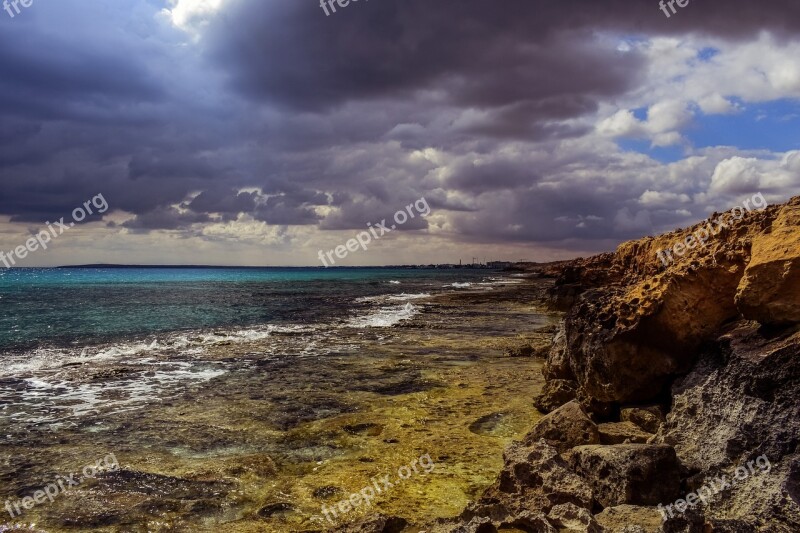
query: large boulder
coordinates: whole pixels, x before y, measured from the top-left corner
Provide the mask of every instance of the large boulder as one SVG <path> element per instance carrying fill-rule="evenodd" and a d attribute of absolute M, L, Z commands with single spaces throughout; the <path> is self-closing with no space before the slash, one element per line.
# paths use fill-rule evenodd
<path fill-rule="evenodd" d="M 753 239 L 751 253 L 752 257 L 746 269 L 735 297 L 737 305 L 744 317 L 764 324 L 781 325 L 800 323 L 800 199 L 783 206 L 772 224 Z"/>
<path fill-rule="evenodd" d="M 580 404 L 576 401 L 571 401 L 539 420 L 534 427 L 532 431 L 525 436 L 524 441 L 529 446 L 542 439 L 549 445 L 555 448 L 560 452 L 566 451 L 576 446 L 600 443 L 600 437 L 597 426 L 588 416 Z"/>
<path fill-rule="evenodd" d="M 642 505 L 655 505 L 674 501 L 680 496 L 680 466 L 674 448 L 665 445 L 627 444 L 610 446 L 606 445 L 579 446 L 570 451 L 567 456 L 570 467 L 584 479 L 592 488 L 595 499 L 603 506 L 613 506 L 625 504 Z"/>
<path fill-rule="evenodd" d="M 800 531 L 800 417 L 800 333 L 794 327 L 783 331 L 765 330 L 752 321 L 733 324 L 717 343 L 703 351 L 695 368 L 673 386 L 673 408 L 654 440 L 674 446 L 679 459 L 694 476 L 687 480 L 688 489 L 694 491 L 704 486 L 714 486 L 723 475 L 732 480 L 737 468 L 747 468 L 749 474 L 731 489 L 713 495 L 706 510 L 708 519 L 728 520 L 736 518 L 746 519 L 770 531 Z"/>

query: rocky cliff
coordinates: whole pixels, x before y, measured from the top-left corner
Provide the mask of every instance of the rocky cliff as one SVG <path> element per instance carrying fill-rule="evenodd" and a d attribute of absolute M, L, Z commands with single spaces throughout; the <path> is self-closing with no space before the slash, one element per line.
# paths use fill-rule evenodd
<path fill-rule="evenodd" d="M 732 222 L 712 215 L 713 222 L 623 244 L 614 252 L 557 266 L 559 274 L 551 294 L 554 305 L 566 311 L 543 370 L 548 384 L 534 404 L 546 414 L 523 440 L 506 450 L 504 469 L 494 484 L 456 520 L 442 521 L 423 529 L 430 532 L 491 533 L 498 531 L 547 532 L 565 531 L 629 533 L 800 532 L 800 216 L 800 196 L 785 204 L 751 212 Z M 403 531 L 406 526 L 386 528 L 379 522 L 352 531 Z"/>

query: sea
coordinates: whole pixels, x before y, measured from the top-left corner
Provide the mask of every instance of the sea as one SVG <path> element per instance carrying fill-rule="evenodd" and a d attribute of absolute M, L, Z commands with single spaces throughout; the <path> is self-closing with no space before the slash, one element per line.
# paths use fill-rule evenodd
<path fill-rule="evenodd" d="M 368 484 L 371 476 L 388 473 L 427 453 L 436 461 L 437 470 L 341 520 L 351 520 L 372 512 L 399 513 L 416 520 L 455 515 L 495 477 L 502 465 L 502 448 L 525 433 L 537 416 L 530 400 L 542 386 L 541 363 L 533 358 L 514 359 L 504 356 L 504 345 L 554 321 L 537 303 L 540 286 L 509 273 L 484 269 L 390 268 L 86 268 L 0 269 L 0 500 L 18 501 L 56 478 L 113 453 L 121 466 L 17 517 L 0 517 L 0 531 L 44 527 L 46 531 L 299 531 L 329 527 L 320 510 Z"/>

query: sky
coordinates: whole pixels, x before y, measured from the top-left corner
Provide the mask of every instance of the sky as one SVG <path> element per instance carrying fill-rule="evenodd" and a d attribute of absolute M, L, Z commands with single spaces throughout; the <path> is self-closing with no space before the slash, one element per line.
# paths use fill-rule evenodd
<path fill-rule="evenodd" d="M 656 0 L 363 0 L 323 7 L 315 0 L 34 0 L 29 7 L 8 5 L 0 11 L 0 251 L 10 252 L 56 220 L 73 221 L 73 211 L 100 194 L 109 208 L 95 212 L 16 263 L 21 266 L 51 266 L 95 263 L 320 266 L 319 250 L 329 251 L 422 198 L 431 209 L 336 263 L 358 265 L 454 263 L 473 259 L 547 261 L 611 251 L 621 242 L 689 225 L 738 205 L 759 191 L 772 204 L 800 194 L 800 8 L 797 0 L 693 0 L 667 17 Z"/>

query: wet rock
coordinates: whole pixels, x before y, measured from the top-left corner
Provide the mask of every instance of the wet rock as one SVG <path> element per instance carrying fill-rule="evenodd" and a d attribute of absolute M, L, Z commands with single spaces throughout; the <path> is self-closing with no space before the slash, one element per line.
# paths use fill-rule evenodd
<path fill-rule="evenodd" d="M 539 420 L 532 430 L 524 439 L 525 443 L 529 445 L 543 438 L 548 445 L 552 446 L 562 453 L 576 446 L 600 443 L 600 437 L 597 426 L 588 416 L 580 404 L 576 400 L 566 404 Z"/>
<path fill-rule="evenodd" d="M 782 207 L 772 224 L 753 239 L 751 251 L 752 257 L 745 271 L 735 297 L 736 303 L 744 318 L 770 325 L 784 325 L 800 323 L 800 233 L 800 201 L 795 201 Z"/>
<path fill-rule="evenodd" d="M 577 382 L 572 380 L 554 379 L 546 382 L 542 390 L 541 394 L 534 398 L 533 402 L 535 407 L 544 413 L 549 413 L 572 400 L 576 399 L 577 386 Z"/>
<path fill-rule="evenodd" d="M 362 424 L 346 425 L 341 428 L 347 433 L 354 435 L 379 436 L 383 430 L 383 426 L 375 423 L 360 423 Z"/>
<path fill-rule="evenodd" d="M 505 415 L 501 413 L 491 413 L 491 414 L 483 416 L 478 419 L 469 425 L 469 430 L 473 433 L 481 435 L 491 435 L 495 433 L 498 427 L 504 419 Z"/>
<path fill-rule="evenodd" d="M 313 497 L 324 500 L 328 500 L 339 495 L 343 493 L 342 489 L 338 487 L 334 486 L 325 486 L 317 488 L 313 492 Z"/>
<path fill-rule="evenodd" d="M 282 502 L 277 502 L 275 503 L 269 504 L 259 509 L 257 513 L 260 517 L 267 518 L 283 515 L 294 512 L 294 507 L 290 503 Z"/>
<path fill-rule="evenodd" d="M 674 448 L 666 445 L 627 444 L 612 446 L 603 445 L 581 446 L 568 452 L 567 459 L 571 468 L 576 472 L 592 487 L 595 499 L 603 506 L 612 506 L 624 504 L 649 505 L 675 501 L 680 496 L 680 466 Z"/>
<path fill-rule="evenodd" d="M 620 419 L 625 422 L 630 422 L 647 432 L 652 433 L 656 433 L 661 425 L 665 420 L 663 409 L 659 406 L 649 406 L 645 407 L 634 407 L 622 408 L 620 412 Z"/>
<path fill-rule="evenodd" d="M 637 426 L 629 422 L 616 422 L 614 423 L 602 423 L 597 425 L 600 436 L 600 443 L 605 444 L 645 443 L 655 434 L 646 432 Z"/>
<path fill-rule="evenodd" d="M 603 533 L 603 531 L 590 512 L 586 509 L 578 507 L 571 503 L 556 505 L 547 516 L 549 522 L 561 530 L 567 532 L 594 533 Z"/>
<path fill-rule="evenodd" d="M 390 517 L 382 515 L 370 517 L 362 521 L 354 524 L 347 525 L 331 530 L 337 533 L 400 533 L 404 531 L 408 525 L 407 520 L 399 517 Z"/>
<path fill-rule="evenodd" d="M 110 491 L 141 494 L 181 500 L 192 500 L 208 498 L 226 494 L 233 487 L 232 483 L 219 480 L 211 481 L 199 481 L 176 477 L 129 470 L 119 470 L 100 474 L 96 479 L 103 490 Z"/>
<path fill-rule="evenodd" d="M 518 342 L 508 345 L 504 349 L 504 356 L 509 357 L 529 357 L 533 356 L 534 352 L 534 346 L 529 342 Z"/>
<path fill-rule="evenodd" d="M 228 458 L 223 461 L 223 471 L 227 474 L 235 476 L 241 476 L 245 474 L 253 474 L 260 477 L 271 477 L 275 475 L 277 471 L 276 466 L 270 456 L 263 454 L 253 454 Z"/>

